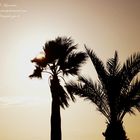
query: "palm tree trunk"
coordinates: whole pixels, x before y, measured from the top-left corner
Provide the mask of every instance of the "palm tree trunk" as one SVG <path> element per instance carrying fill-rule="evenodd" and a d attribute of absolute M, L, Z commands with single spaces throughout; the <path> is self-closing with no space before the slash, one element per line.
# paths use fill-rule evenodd
<path fill-rule="evenodd" d="M 114 96 L 110 98 L 110 102 L 109 107 L 110 105 L 110 117 L 112 119 L 108 122 L 106 131 L 103 134 L 105 138 L 105 140 L 128 140 L 126 134 L 125 130 L 124 129 L 122 120 L 118 120 L 117 118 L 116 103 L 116 98 L 118 97 Z M 115 93 L 114 95 L 116 95 Z"/>
<path fill-rule="evenodd" d="M 53 79 L 51 81 L 51 85 L 50 87 L 52 95 L 52 108 L 51 112 L 52 110 L 51 114 L 52 112 L 51 117 L 51 140 L 61 140 L 61 122 L 60 107 L 59 98 L 57 94 L 57 90 L 58 90 L 57 88 L 59 83 L 58 80 L 58 78 L 57 77 L 53 77 Z"/>
<path fill-rule="evenodd" d="M 128 140 L 126 134 L 126 133 L 123 127 L 123 122 L 119 121 L 113 121 L 115 122 L 112 121 L 108 123 L 107 128 L 105 132 L 104 134 L 103 132 L 103 134 L 105 138 L 105 140 Z"/>
<path fill-rule="evenodd" d="M 54 99 L 52 99 L 52 107 L 51 122 L 51 140 L 61 140 L 61 121 L 60 110 L 60 106 L 56 100 Z"/>

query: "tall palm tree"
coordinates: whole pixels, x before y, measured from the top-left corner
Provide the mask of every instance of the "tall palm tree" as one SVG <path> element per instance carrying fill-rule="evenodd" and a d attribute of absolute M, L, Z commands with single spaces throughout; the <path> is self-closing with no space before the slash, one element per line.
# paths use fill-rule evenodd
<path fill-rule="evenodd" d="M 77 47 L 71 38 L 63 37 L 58 37 L 54 40 L 48 41 L 43 48 L 44 57 L 42 54 L 32 60 L 36 65 L 33 74 L 28 77 L 32 78 L 33 77 L 42 78 L 42 72 L 46 72 L 50 74 L 50 79 L 49 77 L 50 83 L 50 88 L 52 97 L 52 101 L 51 128 L 51 140 L 61 140 L 61 122 L 60 107 L 64 108 L 69 106 L 68 101 L 70 99 L 74 100 L 75 99 L 73 95 L 66 92 L 66 91 L 60 83 L 60 79 L 64 79 L 65 74 L 67 77 L 69 74 L 74 75 L 78 75 L 80 68 L 81 64 L 85 62 L 87 57 L 86 53 L 82 52 L 76 52 Z"/>
<path fill-rule="evenodd" d="M 92 62 L 98 75 L 98 82 L 93 83 L 92 79 L 84 77 L 84 76 L 79 77 L 80 81 L 81 82 L 76 82 L 72 81 L 67 84 L 66 87 L 69 93 L 77 95 L 91 101 L 92 102 L 97 106 L 98 111 L 99 111 L 106 117 L 107 123 L 107 128 L 104 134 L 106 140 L 127 140 L 126 134 L 124 129 L 123 126 L 123 119 L 126 113 L 135 114 L 134 109 L 136 109 L 140 112 L 140 81 L 138 77 L 138 73 L 140 72 L 140 53 L 136 53 L 130 56 L 122 66 L 120 64 L 118 58 L 118 54 L 116 51 L 114 57 L 107 60 L 106 67 L 105 67 L 102 60 L 99 58 L 97 56 L 93 51 L 87 48 L 86 47 L 86 51 Z"/>

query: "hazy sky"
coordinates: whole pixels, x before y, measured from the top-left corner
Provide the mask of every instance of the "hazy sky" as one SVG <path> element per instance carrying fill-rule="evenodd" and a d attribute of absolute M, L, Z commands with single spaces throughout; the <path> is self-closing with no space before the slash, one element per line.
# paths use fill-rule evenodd
<path fill-rule="evenodd" d="M 79 44 L 79 48 L 83 48 L 84 44 L 93 49 L 101 59 L 105 60 L 113 56 L 115 50 L 119 51 L 120 61 L 123 62 L 131 53 L 140 51 L 140 0 L 31 0 L 27 1 L 23 0 L 1 0 L 0 3 L 0 140 L 49 140 L 50 136 L 50 118 L 51 98 L 48 83 L 48 75 L 42 80 L 30 80 L 27 75 L 31 74 L 34 67 L 30 62 L 31 58 L 35 57 L 41 50 L 46 40 L 53 39 L 58 36 L 70 36 Z M 106 129 L 105 119 L 96 109 L 94 105 L 82 99 L 77 98 L 77 103 L 70 103 L 70 107 L 61 112 L 62 116 L 62 122 L 63 140 L 103 140 L 102 132 Z M 137 116 L 126 116 L 124 122 L 126 131 L 129 138 L 133 140 L 140 140 L 140 131 L 139 127 L 140 123 L 140 113 L 136 112 Z M 91 76 L 96 79 L 96 74 L 91 64 L 88 64 L 88 67 L 85 66 L 82 72 L 83 74 Z"/>

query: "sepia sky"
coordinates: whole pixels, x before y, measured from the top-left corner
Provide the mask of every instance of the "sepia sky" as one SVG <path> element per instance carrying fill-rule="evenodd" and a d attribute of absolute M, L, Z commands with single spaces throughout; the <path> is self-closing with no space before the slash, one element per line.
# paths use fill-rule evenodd
<path fill-rule="evenodd" d="M 108 58 L 113 56 L 116 49 L 118 51 L 121 63 L 123 63 L 125 59 L 133 53 L 140 51 L 140 0 L 31 0 L 27 1 L 23 0 L 0 0 L 0 140 L 50 140 L 50 130 L 51 98 L 48 82 L 49 75 L 44 75 L 43 80 L 34 79 L 32 80 L 28 78 L 34 68 L 30 61 L 35 56 L 41 51 L 42 47 L 47 40 L 54 39 L 58 36 L 63 36 L 72 37 L 77 45 L 78 42 L 79 49 L 83 49 L 85 44 L 90 48 L 92 48 L 101 59 L 105 62 Z M 106 120 L 100 113 L 96 111 L 96 107 L 91 103 L 77 97 L 77 101 L 74 103 L 70 102 L 70 107 L 63 110 L 61 110 L 62 122 L 62 128 L 63 140 L 104 140 L 102 133 L 106 128 Z M 128 138 L 135 140 L 140 140 L 140 131 L 139 127 L 140 123 L 140 113 L 136 111 L 136 116 L 125 115 L 124 123 Z M 95 82 L 97 78 L 96 73 L 90 62 L 82 68 L 81 74 L 91 76 Z"/>

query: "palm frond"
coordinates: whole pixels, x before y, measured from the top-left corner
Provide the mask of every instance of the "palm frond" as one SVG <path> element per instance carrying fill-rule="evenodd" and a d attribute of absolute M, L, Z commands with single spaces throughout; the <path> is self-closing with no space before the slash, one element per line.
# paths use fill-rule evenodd
<path fill-rule="evenodd" d="M 42 78 L 42 73 L 43 69 L 41 67 L 37 66 L 35 66 L 35 68 L 33 72 L 34 73 L 28 76 L 31 78 Z"/>
<path fill-rule="evenodd" d="M 106 96 L 102 91 L 102 87 L 101 85 L 96 83 L 94 85 L 91 79 L 88 79 L 84 77 L 79 77 L 80 83 L 76 83 L 71 81 L 72 82 L 67 83 L 66 88 L 67 89 L 69 93 L 71 93 L 75 95 L 77 95 L 84 98 L 86 100 L 88 100 L 92 102 L 97 105 L 97 110 L 101 112 L 108 120 L 109 118 L 109 110 Z"/>
<path fill-rule="evenodd" d="M 139 112 L 140 110 L 140 81 L 138 79 L 134 82 L 133 82 L 128 93 L 128 96 L 127 97 L 130 102 L 130 108 L 134 108 L 133 107 L 137 109 Z"/>
<path fill-rule="evenodd" d="M 64 63 L 67 59 L 67 58 L 73 51 L 77 49 L 77 45 L 72 44 L 73 42 L 71 38 L 67 38 L 67 41 L 66 38 L 65 39 L 65 43 L 63 40 L 63 44 L 61 40 L 61 44 L 57 44 L 59 45 L 61 50 L 58 61 L 57 65 L 60 65 L 60 70 L 62 66 L 63 69 Z M 67 43 L 68 40 L 68 42 L 69 42 L 71 43 Z"/>
<path fill-rule="evenodd" d="M 55 40 L 51 40 L 51 41 L 46 42 L 44 47 L 43 48 L 45 55 L 45 57 L 47 61 L 47 63 L 53 63 L 54 60 L 55 62 L 58 58 L 61 51 Z"/>
<path fill-rule="evenodd" d="M 107 69 L 109 73 L 109 75 L 113 75 L 114 76 L 118 74 L 120 69 L 120 64 L 118 62 L 119 58 L 118 60 L 118 55 L 117 51 L 115 51 L 114 58 L 110 58 L 107 62 Z"/>
<path fill-rule="evenodd" d="M 59 102 L 62 108 L 64 109 L 66 105 L 67 108 L 69 105 L 68 100 L 70 99 L 68 95 L 61 85 L 59 85 L 59 87 L 57 89 L 57 93 L 59 96 Z"/>
<path fill-rule="evenodd" d="M 121 114 L 120 117 L 123 118 L 126 113 L 129 112 L 131 114 L 135 114 L 134 109 L 138 109 L 136 110 L 140 111 L 140 82 L 137 78 L 136 81 L 132 83 L 128 90 L 127 89 L 127 94 L 124 95 L 124 94 L 121 95 L 122 101 L 120 104 L 120 105 L 121 111 L 120 109 Z"/>
<path fill-rule="evenodd" d="M 129 57 L 124 64 L 120 73 L 121 77 L 122 89 L 127 89 L 129 86 L 134 77 L 140 72 L 140 53 L 135 53 Z"/>
<path fill-rule="evenodd" d="M 65 63 L 65 61 L 67 61 L 68 56 L 75 50 L 77 49 L 77 45 L 73 45 L 73 46 L 66 47 L 68 48 L 66 50 L 63 46 L 64 49 L 61 53 L 60 57 L 59 57 L 57 65 L 61 66 L 60 67 L 60 69 L 64 69 Z"/>
<path fill-rule="evenodd" d="M 83 85 L 79 83 L 77 83 L 73 81 L 68 81 L 70 82 L 66 83 L 65 88 L 67 89 L 68 93 L 71 93 L 73 95 L 77 95 L 82 96 L 83 94 Z"/>
<path fill-rule="evenodd" d="M 95 68 L 98 75 L 99 80 L 103 83 L 101 84 L 107 85 L 106 81 L 107 83 L 107 70 L 106 72 L 105 67 L 102 61 L 102 60 L 99 59 L 93 51 L 89 49 L 85 46 L 86 51 L 92 62 Z"/>
<path fill-rule="evenodd" d="M 59 45 L 64 45 L 66 48 L 73 45 L 74 41 L 70 38 L 72 37 L 67 37 L 63 36 L 65 37 L 57 37 L 55 40 L 58 46 Z"/>
<path fill-rule="evenodd" d="M 68 57 L 66 62 L 65 62 L 63 67 L 60 68 L 64 68 L 62 70 L 64 74 L 70 74 L 75 75 L 79 72 L 81 65 L 85 63 L 86 61 L 87 56 L 86 53 L 82 52 L 77 52 L 79 53 L 72 52 L 74 53 L 71 53 Z"/>
<path fill-rule="evenodd" d="M 75 67 L 72 68 L 63 70 L 63 74 L 68 76 L 70 74 L 73 76 L 78 75 L 79 71 L 79 68 Z"/>
<path fill-rule="evenodd" d="M 137 96 L 140 96 L 140 80 L 138 78 L 133 82 L 132 83 L 130 86 L 129 90 L 127 94 L 129 98 L 137 98 Z"/>
<path fill-rule="evenodd" d="M 51 40 L 45 43 L 45 47 L 44 45 L 43 49 L 45 53 L 46 58 L 48 63 L 53 63 L 51 62 L 55 61 L 60 58 L 66 56 L 66 53 L 68 50 L 71 51 L 74 49 L 75 49 L 75 47 L 77 46 L 73 45 L 73 40 L 71 38 L 63 37 L 58 37 L 54 40 Z M 72 49 L 69 49 L 70 48 Z"/>

